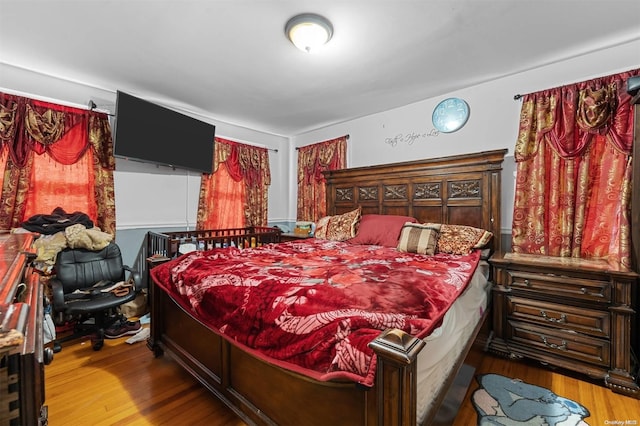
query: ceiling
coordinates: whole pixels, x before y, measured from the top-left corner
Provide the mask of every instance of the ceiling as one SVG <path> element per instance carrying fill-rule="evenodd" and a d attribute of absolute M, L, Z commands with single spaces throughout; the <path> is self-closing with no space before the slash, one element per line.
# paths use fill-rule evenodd
<path fill-rule="evenodd" d="M 193 114 L 278 135 L 293 136 L 333 124 L 449 93 L 463 88 L 630 41 L 640 39 L 640 1 L 596 0 L 357 0 L 351 1 L 263 0 L 0 0 L 0 62 L 113 92 L 119 90 Z M 320 52 L 310 55 L 296 49 L 283 35 L 286 20 L 299 13 L 317 13 L 326 16 L 334 26 L 333 40 Z M 96 100 L 99 108 L 114 110 L 113 99 L 102 105 Z"/>

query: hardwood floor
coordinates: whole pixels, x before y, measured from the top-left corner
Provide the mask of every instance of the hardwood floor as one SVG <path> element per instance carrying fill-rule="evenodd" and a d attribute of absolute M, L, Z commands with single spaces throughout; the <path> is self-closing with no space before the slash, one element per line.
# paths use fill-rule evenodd
<path fill-rule="evenodd" d="M 209 393 L 168 357 L 155 358 L 144 342 L 126 344 L 127 336 L 118 339 L 106 340 L 105 345 L 100 351 L 93 351 L 89 340 L 79 340 L 65 343 L 61 352 L 55 354 L 53 362 L 45 368 L 45 404 L 49 406 L 49 426 L 123 425 L 246 425 L 234 413 Z"/>
<path fill-rule="evenodd" d="M 56 354 L 52 363 L 45 367 L 46 400 L 49 410 L 49 426 L 122 425 L 184 425 L 233 426 L 246 425 L 234 413 L 215 398 L 168 357 L 154 358 L 144 342 L 126 344 L 124 338 L 107 340 L 101 351 L 93 351 L 88 340 L 80 340 L 64 343 L 62 351 Z M 585 420 L 590 426 L 613 425 L 616 420 L 623 425 L 640 425 L 640 400 L 616 394 L 601 386 L 592 384 L 528 362 L 508 360 L 485 354 L 476 374 L 493 372 L 549 388 L 559 395 L 579 402 L 588 408 L 592 415 Z M 477 416 L 469 398 L 478 385 L 474 378 L 453 426 L 477 425 Z"/>

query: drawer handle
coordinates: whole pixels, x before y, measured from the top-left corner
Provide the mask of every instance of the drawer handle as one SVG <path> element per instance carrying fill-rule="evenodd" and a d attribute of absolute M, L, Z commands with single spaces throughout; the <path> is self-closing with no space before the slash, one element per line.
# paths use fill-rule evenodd
<path fill-rule="evenodd" d="M 581 289 L 580 287 L 580 292 L 585 295 L 593 296 L 598 297 L 604 297 L 604 295 L 602 292 L 598 293 L 593 292 L 589 292 L 587 288 L 583 287 Z"/>
<path fill-rule="evenodd" d="M 541 309 L 540 314 L 546 321 L 548 321 L 554 323 L 566 323 L 566 314 L 561 314 L 559 318 L 557 318 L 549 317 L 545 311 Z"/>
<path fill-rule="evenodd" d="M 528 287 L 532 286 L 531 285 L 530 281 L 527 279 L 524 280 L 524 285 Z"/>
<path fill-rule="evenodd" d="M 561 345 L 554 344 L 548 342 L 545 336 L 541 336 L 541 338 L 543 342 L 547 347 L 558 350 L 566 351 L 567 349 L 567 344 L 563 339 Z"/>

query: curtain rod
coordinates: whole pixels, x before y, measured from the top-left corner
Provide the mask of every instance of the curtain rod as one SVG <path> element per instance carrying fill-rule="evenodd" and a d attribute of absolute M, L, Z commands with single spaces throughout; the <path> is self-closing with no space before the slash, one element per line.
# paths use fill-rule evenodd
<path fill-rule="evenodd" d="M 219 138 L 228 140 L 232 142 L 248 145 L 260 148 L 263 148 L 269 151 L 278 152 L 278 149 L 274 148 L 271 148 L 263 144 L 259 144 L 247 141 L 237 139 L 229 137 L 222 135 L 217 135 L 214 137 L 219 137 Z"/>
<path fill-rule="evenodd" d="M 18 96 L 30 98 L 34 100 L 39 101 L 51 103 L 55 103 L 60 105 L 74 108 L 83 109 L 92 111 L 98 106 L 91 100 L 89 100 L 88 105 L 83 105 L 75 103 L 33 94 L 14 90 L 2 87 L 0 87 L 0 92 Z M 108 110 L 99 109 L 95 111 L 104 113 L 110 116 L 115 116 Z"/>
<path fill-rule="evenodd" d="M 88 103 L 88 108 L 90 111 L 94 111 L 97 106 L 94 101 L 90 99 Z M 105 113 L 109 116 L 114 117 L 116 115 L 107 110 Z M 99 110 L 98 110 L 100 112 L 104 112 Z"/>
<path fill-rule="evenodd" d="M 350 135 L 348 134 L 344 136 L 348 141 L 350 139 Z M 296 147 L 295 150 L 298 150 L 302 147 Z M 317 142 L 320 143 L 322 142 Z M 336 137 L 335 139 L 337 139 Z"/>
<path fill-rule="evenodd" d="M 586 83 L 622 74 L 629 73 L 633 73 L 637 69 L 633 69 L 620 72 L 602 76 L 595 77 L 588 79 L 571 83 L 569 83 L 549 89 L 544 89 L 537 92 L 556 89 L 583 83 Z M 536 92 L 532 92 L 524 95 L 520 94 L 514 95 L 513 99 L 518 100 L 525 96 L 529 94 L 538 93 Z"/>

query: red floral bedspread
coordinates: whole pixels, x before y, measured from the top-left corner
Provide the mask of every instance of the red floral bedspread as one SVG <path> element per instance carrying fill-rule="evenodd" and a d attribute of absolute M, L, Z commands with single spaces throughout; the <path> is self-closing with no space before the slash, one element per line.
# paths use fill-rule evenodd
<path fill-rule="evenodd" d="M 425 337 L 437 326 L 445 312 L 466 287 L 478 263 L 479 251 L 463 256 L 442 254 L 427 256 L 399 252 L 389 248 L 313 239 L 303 241 L 266 245 L 260 248 L 239 250 L 235 248 L 193 252 L 156 267 L 151 271 L 154 281 L 202 322 L 228 339 L 248 349 L 267 361 L 320 380 L 340 378 L 352 380 L 367 386 L 373 385 L 376 363 L 375 355 L 367 345 L 386 328 L 398 328 L 418 337 Z"/>

